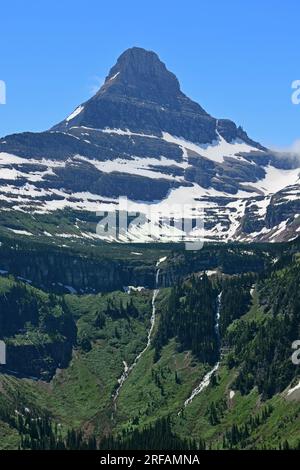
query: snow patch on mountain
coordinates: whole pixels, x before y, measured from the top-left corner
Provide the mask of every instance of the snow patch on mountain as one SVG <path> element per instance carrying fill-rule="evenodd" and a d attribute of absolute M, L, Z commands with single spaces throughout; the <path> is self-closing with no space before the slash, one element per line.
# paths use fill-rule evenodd
<path fill-rule="evenodd" d="M 290 170 L 280 169 L 276 168 L 270 165 L 264 169 L 266 173 L 264 178 L 260 180 L 255 183 L 247 184 L 249 183 L 241 183 L 242 186 L 247 185 L 248 187 L 250 186 L 266 194 L 273 194 L 281 190 L 287 186 L 296 184 L 299 180 L 300 169 L 298 168 Z"/>
<path fill-rule="evenodd" d="M 101 161 L 95 160 L 91 160 L 85 157 L 80 156 L 76 156 L 76 158 L 94 165 L 99 170 L 106 173 L 118 172 L 123 173 L 134 174 L 139 176 L 143 176 L 154 179 L 165 179 L 175 181 L 184 181 L 183 177 L 173 175 L 161 172 L 159 167 L 164 167 L 168 170 L 172 171 L 172 167 L 184 169 L 188 167 L 188 162 L 183 162 L 181 163 L 174 160 L 163 157 L 159 158 L 147 158 L 133 157 L 130 159 L 125 159 L 119 158 L 112 160 Z M 158 169 L 154 168 L 158 166 Z"/>
<path fill-rule="evenodd" d="M 86 127 L 82 126 L 83 128 L 88 129 L 92 131 L 97 131 L 109 134 L 114 134 L 124 136 L 135 136 L 151 138 L 155 139 L 159 139 L 159 137 L 155 135 L 134 132 L 127 129 L 111 128 L 97 129 L 89 127 Z"/>
<path fill-rule="evenodd" d="M 121 72 L 118 72 L 115 74 L 110 78 L 109 77 L 109 81 L 113 81 L 120 73 Z"/>
<path fill-rule="evenodd" d="M 32 236 L 33 234 L 25 230 L 14 229 L 12 228 L 8 228 L 8 230 L 12 231 L 14 233 L 19 235 Z"/>
<path fill-rule="evenodd" d="M 67 122 L 71 121 L 73 119 L 83 111 L 84 107 L 84 106 L 81 105 L 75 109 L 66 119 Z"/>
<path fill-rule="evenodd" d="M 198 144 L 191 142 L 179 137 L 173 136 L 166 132 L 163 132 L 163 139 L 170 143 L 176 144 L 186 149 L 186 150 L 190 150 L 200 155 L 216 162 L 221 163 L 224 161 L 224 157 L 231 157 L 236 156 L 240 153 L 244 152 L 259 151 L 258 149 L 245 143 L 241 139 L 237 139 L 229 143 L 217 132 L 218 137 L 219 138 L 212 143 L 202 144 Z"/>

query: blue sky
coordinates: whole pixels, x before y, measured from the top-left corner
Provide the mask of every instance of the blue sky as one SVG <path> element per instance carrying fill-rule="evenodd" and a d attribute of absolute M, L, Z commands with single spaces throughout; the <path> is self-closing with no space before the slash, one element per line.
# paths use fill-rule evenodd
<path fill-rule="evenodd" d="M 299 120 L 300 116 L 300 107 L 291 103 L 291 82 L 300 78 L 300 3 L 296 0 L 250 0 L 202 0 L 100 1 L 89 0 L 81 1 L 72 0 L 55 1 L 11 0 L 0 4 L 1 21 L 0 34 L 0 80 L 5 80 L 7 87 L 7 105 L 0 105 L 0 136 L 27 130 L 38 131 L 48 128 L 68 115 L 77 105 L 90 97 L 92 92 L 101 82 L 122 51 L 133 45 L 155 50 L 170 69 L 178 76 L 183 91 L 199 103 L 214 117 L 228 117 L 244 127 L 251 137 L 271 146 L 287 147 L 300 138 Z"/>

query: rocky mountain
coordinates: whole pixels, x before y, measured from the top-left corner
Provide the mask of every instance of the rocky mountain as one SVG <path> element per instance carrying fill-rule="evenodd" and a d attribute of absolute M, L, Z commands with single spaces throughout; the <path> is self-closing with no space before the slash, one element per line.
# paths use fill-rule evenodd
<path fill-rule="evenodd" d="M 183 204 L 184 216 L 192 223 L 187 239 L 203 238 L 210 241 L 280 241 L 294 239 L 300 231 L 299 162 L 295 156 L 276 153 L 249 138 L 245 131 L 230 120 L 214 118 L 182 92 L 176 76 L 168 70 L 155 53 L 135 47 L 124 52 L 110 71 L 103 85 L 95 96 L 79 106 L 64 120 L 46 132 L 16 134 L 0 139 L 0 195 L 2 208 L 8 211 L 15 210 L 22 211 L 34 218 L 68 209 L 76 221 L 74 231 L 64 235 L 69 236 L 111 239 L 117 238 L 122 241 L 168 241 L 181 240 L 184 233 L 181 223 Z M 119 196 L 128 198 L 127 211 L 141 216 L 133 222 L 126 233 L 105 234 L 105 217 L 98 233 L 91 234 L 80 222 L 86 218 L 86 213 L 120 214 Z M 201 218 L 204 222 L 204 228 L 194 221 Z M 23 230 L 23 236 L 36 233 Z M 115 227 L 120 222 L 115 218 Z"/>

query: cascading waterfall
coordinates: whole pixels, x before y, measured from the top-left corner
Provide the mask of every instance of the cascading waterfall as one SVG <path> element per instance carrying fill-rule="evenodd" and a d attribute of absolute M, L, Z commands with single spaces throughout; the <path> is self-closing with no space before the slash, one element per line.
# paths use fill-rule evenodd
<path fill-rule="evenodd" d="M 143 355 L 149 347 L 151 343 L 152 335 L 155 324 L 156 316 L 156 304 L 155 304 L 157 296 L 159 292 L 158 286 L 159 282 L 159 277 L 160 269 L 158 269 L 159 264 L 165 260 L 165 258 L 161 258 L 156 265 L 157 268 L 155 278 L 155 288 L 153 292 L 151 304 L 152 306 L 152 312 L 150 322 L 150 327 L 148 331 L 147 342 L 145 347 L 136 357 L 131 365 L 129 367 L 125 361 L 123 361 L 124 369 L 122 374 L 118 381 L 119 384 L 117 389 L 113 395 L 113 400 L 115 410 L 116 408 L 116 402 L 122 388 L 125 382 L 129 376 L 131 372 L 135 367 Z"/>
<path fill-rule="evenodd" d="M 200 383 L 192 392 L 190 396 L 184 403 L 184 407 L 185 407 L 191 403 L 195 397 L 196 396 L 204 390 L 210 383 L 211 378 L 213 374 L 217 371 L 220 365 L 220 361 L 218 361 L 214 366 L 204 377 Z M 218 295 L 217 300 L 217 309 L 216 314 L 215 331 L 217 336 L 218 352 L 220 358 L 220 331 L 219 327 L 220 321 L 220 314 L 221 302 L 222 292 Z"/>

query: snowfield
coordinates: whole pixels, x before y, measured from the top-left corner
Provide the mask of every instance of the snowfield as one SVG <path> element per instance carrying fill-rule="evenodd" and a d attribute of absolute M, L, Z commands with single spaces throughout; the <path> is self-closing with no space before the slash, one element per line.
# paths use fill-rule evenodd
<path fill-rule="evenodd" d="M 232 157 L 237 155 L 242 152 L 250 152 L 252 151 L 259 152 L 259 150 L 247 144 L 239 139 L 229 143 L 217 132 L 218 138 L 216 141 L 211 144 L 197 144 L 190 142 L 178 137 L 173 136 L 163 131 L 163 139 L 168 142 L 176 144 L 185 149 L 190 150 L 200 155 L 216 162 L 221 163 L 224 161 L 224 157 Z"/>
<path fill-rule="evenodd" d="M 127 210 L 141 216 L 138 225 L 131 224 L 128 233 L 119 235 L 119 241 L 149 242 L 155 240 L 165 242 L 182 240 L 185 234 L 178 224 L 182 216 L 200 221 L 190 234 L 190 239 L 203 239 L 211 241 L 217 240 L 226 242 L 235 239 L 247 241 L 267 237 L 272 241 L 281 239 L 288 227 L 288 221 L 284 220 L 272 229 L 264 227 L 247 235 L 240 233 L 241 222 L 250 209 L 258 220 L 264 220 L 271 201 L 271 196 L 284 189 L 278 204 L 299 200 L 300 191 L 299 178 L 299 169 L 283 170 L 270 165 L 265 168 L 265 177 L 255 183 L 240 183 L 243 189 L 234 194 L 218 190 L 211 187 L 205 188 L 196 183 L 172 188 L 164 199 L 150 203 L 142 201 L 127 200 Z M 119 158 L 103 161 L 78 155 L 64 161 L 45 158 L 40 159 L 20 157 L 16 155 L 0 152 L 0 200 L 15 210 L 30 211 L 39 214 L 70 208 L 78 211 L 101 212 L 110 212 L 115 211 L 119 202 L 118 198 L 106 197 L 88 191 L 74 192 L 68 191 L 63 188 L 47 188 L 48 177 L 55 178 L 57 170 L 65 168 L 69 161 L 91 165 L 103 173 L 119 173 L 147 177 L 154 181 L 161 180 L 173 181 L 177 184 L 185 182 L 184 171 L 191 166 L 188 161 L 188 151 L 221 163 L 224 156 L 234 156 L 238 159 L 238 153 L 254 150 L 251 146 L 242 142 L 227 143 L 220 135 L 216 143 L 204 146 L 192 143 L 163 132 L 162 139 L 181 147 L 183 154 L 182 161 L 164 157 L 142 157 L 133 156 L 129 159 Z M 113 242 L 114 236 L 98 233 L 82 232 L 79 236 L 95 240 L 104 239 Z M 103 129 L 98 132 L 113 133 L 121 135 L 139 135 L 128 130 L 112 129 Z M 34 169 L 27 172 L 26 165 L 34 165 Z M 175 222 L 175 227 L 169 225 L 172 217 Z M 20 235 L 33 235 L 21 230 Z M 159 139 L 157 136 L 146 135 L 148 138 Z M 75 237 L 73 233 L 65 235 L 71 238 Z M 295 227 L 295 233 L 299 232 L 299 228 Z M 83 110 L 76 109 L 77 114 Z"/>
<path fill-rule="evenodd" d="M 285 188 L 285 187 L 299 183 L 299 177 L 300 169 L 287 170 L 279 169 L 269 165 L 265 170 L 266 174 L 264 178 L 259 181 L 255 183 L 250 183 L 250 186 L 266 194 L 273 194 Z M 240 184 L 244 185 L 247 183 L 242 183 Z M 246 185 L 249 186 L 249 184 Z"/>

